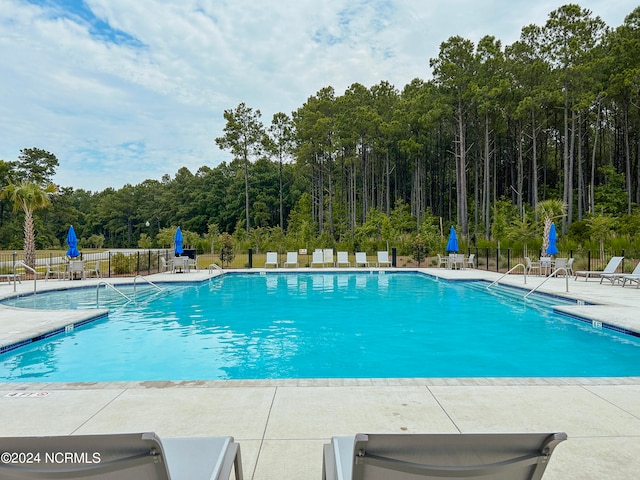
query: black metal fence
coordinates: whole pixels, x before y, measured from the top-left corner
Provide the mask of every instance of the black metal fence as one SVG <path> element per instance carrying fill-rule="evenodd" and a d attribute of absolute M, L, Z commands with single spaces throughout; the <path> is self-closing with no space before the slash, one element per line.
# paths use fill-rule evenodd
<path fill-rule="evenodd" d="M 171 249 L 154 250 L 85 251 L 81 253 L 81 259 L 86 265 L 94 266 L 99 262 L 99 269 L 102 277 L 131 277 L 139 275 L 148 275 L 164 271 L 164 264 L 174 255 Z M 526 264 L 525 256 L 536 262 L 541 255 L 540 251 L 516 249 L 474 248 L 461 252 L 467 256 L 474 253 L 475 268 L 498 272 L 505 272 L 520 264 Z M 577 249 L 557 252 L 555 258 L 574 258 L 573 270 L 602 270 L 612 256 L 623 256 L 622 271 L 631 272 L 640 260 L 640 251 L 608 250 L 604 252 Z M 214 253 L 195 255 L 195 251 L 186 253 L 196 260 L 199 269 L 204 269 L 214 263 L 225 268 L 264 268 L 266 260 L 266 252 L 256 252 L 250 249 L 234 252 L 234 256 L 223 263 L 218 255 Z M 15 272 L 26 278 L 33 278 L 33 272 L 20 264 L 24 259 L 23 252 L 0 252 L 0 275 L 9 275 Z M 38 275 L 45 276 L 48 270 L 56 271 L 68 261 L 63 251 L 59 252 L 37 252 L 35 269 Z M 431 267 L 439 267 L 435 254 L 417 262 L 412 256 L 398 256 L 395 248 L 391 248 L 389 254 L 392 266 L 400 268 Z M 299 267 L 311 266 L 311 251 L 298 255 Z M 374 266 L 377 259 L 376 252 L 367 252 L 367 260 Z M 282 266 L 286 257 L 286 251 L 278 252 L 278 264 Z M 356 252 L 349 252 L 349 258 L 353 267 Z"/>

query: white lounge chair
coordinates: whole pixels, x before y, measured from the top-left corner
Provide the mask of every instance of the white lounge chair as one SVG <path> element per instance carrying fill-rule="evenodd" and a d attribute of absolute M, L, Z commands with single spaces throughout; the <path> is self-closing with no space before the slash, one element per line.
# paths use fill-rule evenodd
<path fill-rule="evenodd" d="M 576 271 L 574 280 L 577 280 L 577 276 L 585 276 L 585 281 L 587 281 L 589 277 L 599 277 L 603 274 L 610 274 L 615 273 L 622 261 L 624 257 L 619 256 L 617 257 L 612 257 L 606 266 L 604 270 L 600 271 Z M 602 277 L 600 282 L 602 284 Z"/>
<path fill-rule="evenodd" d="M 350 262 L 348 256 L 348 252 L 344 251 L 338 251 L 337 254 L 337 259 L 336 266 L 338 267 L 342 265 L 346 265 L 346 266 L 350 267 Z"/>
<path fill-rule="evenodd" d="M 366 252 L 356 252 L 355 265 L 357 268 L 360 264 L 361 265 L 369 267 L 369 263 L 367 260 Z"/>
<path fill-rule="evenodd" d="M 316 265 L 324 266 L 324 254 L 322 250 L 315 250 L 312 254 L 312 258 L 311 267 L 315 266 Z"/>
<path fill-rule="evenodd" d="M 265 269 L 269 266 L 273 266 L 277 268 L 278 266 L 278 256 L 277 252 L 267 252 L 266 254 Z"/>
<path fill-rule="evenodd" d="M 334 260 L 333 249 L 324 249 L 323 252 L 323 262 L 325 266 L 333 266 L 335 265 Z"/>
<path fill-rule="evenodd" d="M 59 478 L 117 480 L 125 478 L 153 480 L 186 479 L 193 480 L 230 479 L 232 470 L 238 480 L 243 478 L 240 447 L 232 437 L 167 438 L 162 440 L 154 433 L 77 435 L 36 437 L 10 437 L 0 438 L 0 451 L 11 452 L 18 458 L 39 458 L 38 462 L 22 463 L 0 462 L 0 479 L 34 479 Z"/>
<path fill-rule="evenodd" d="M 287 252 L 287 256 L 286 261 L 283 266 L 286 268 L 287 267 L 297 267 L 299 266 L 298 257 L 298 252 Z"/>
<path fill-rule="evenodd" d="M 390 267 L 391 267 L 391 261 L 389 260 L 389 256 L 387 251 L 378 251 L 377 254 L 377 266 L 380 267 L 384 264 Z"/>
<path fill-rule="evenodd" d="M 636 266 L 633 272 L 634 273 L 623 275 L 623 282 L 622 284 L 623 288 L 628 280 L 630 284 L 632 283 L 636 283 L 636 288 L 640 287 L 640 261 Z"/>
<path fill-rule="evenodd" d="M 619 273 L 605 274 L 601 274 L 601 283 L 604 278 L 610 280 L 612 284 L 618 282 L 624 285 L 628 279 L 633 282 L 635 278 L 640 278 L 640 261 L 636 266 L 631 274 Z"/>
<path fill-rule="evenodd" d="M 556 446 L 567 438 L 566 433 L 487 433 L 485 434 L 361 434 L 345 437 L 333 437 L 330 444 L 324 445 L 322 480 L 412 480 L 422 476 L 426 479 L 447 478 L 476 478 L 498 480 L 510 480 L 541 479 Z"/>

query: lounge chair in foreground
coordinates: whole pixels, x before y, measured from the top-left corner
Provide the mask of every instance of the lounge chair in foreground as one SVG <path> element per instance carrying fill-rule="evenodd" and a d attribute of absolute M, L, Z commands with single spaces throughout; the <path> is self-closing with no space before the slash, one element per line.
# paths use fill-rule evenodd
<path fill-rule="evenodd" d="M 626 274 L 622 272 L 606 273 L 601 273 L 601 282 L 605 279 L 611 281 L 612 285 L 618 282 L 624 285 L 625 277 L 629 277 L 634 278 L 632 277 L 636 276 L 640 277 L 640 261 L 636 266 L 631 274 Z"/>
<path fill-rule="evenodd" d="M 299 266 L 298 257 L 298 252 L 287 252 L 287 256 L 286 261 L 283 266 L 286 268 L 287 267 L 297 267 Z"/>
<path fill-rule="evenodd" d="M 567 437 L 565 433 L 491 433 L 487 434 L 362 434 L 346 437 L 333 437 L 330 444 L 324 446 L 322 480 L 412 480 L 421 477 L 430 479 L 443 478 L 478 478 L 496 480 L 520 480 L 541 479 L 555 447 Z"/>
<path fill-rule="evenodd" d="M 344 251 L 338 251 L 337 254 L 337 259 L 336 266 L 339 267 L 342 265 L 346 265 L 348 268 L 351 265 L 348 256 L 348 252 Z"/>
<path fill-rule="evenodd" d="M 162 440 L 154 433 L 83 435 L 37 437 L 0 437 L 0 451 L 9 452 L 17 461 L 0 461 L 0 479 L 37 479 L 60 478 L 113 480 L 126 478 L 152 480 L 190 480 L 229 479 L 233 470 L 237 479 L 242 480 L 240 447 L 232 437 L 169 438 Z"/>
<path fill-rule="evenodd" d="M 388 266 L 391 267 L 392 265 L 390 259 L 389 261 L 389 256 L 387 251 L 378 251 L 377 254 L 377 266 L 379 267 L 383 266 L 383 264 Z"/>
<path fill-rule="evenodd" d="M 599 277 L 603 274 L 610 274 L 615 273 L 622 261 L 624 257 L 619 256 L 617 257 L 612 257 L 606 266 L 604 270 L 600 271 L 576 271 L 574 280 L 577 280 L 577 276 L 585 276 L 585 281 L 587 281 L 589 277 Z M 601 282 L 602 284 L 602 277 Z"/>
<path fill-rule="evenodd" d="M 276 252 L 267 252 L 266 254 L 265 269 L 269 266 L 273 266 L 277 268 L 278 266 L 278 253 Z"/>
<path fill-rule="evenodd" d="M 356 268 L 360 265 L 369 266 L 369 262 L 367 260 L 366 252 L 356 252 L 355 265 Z"/>

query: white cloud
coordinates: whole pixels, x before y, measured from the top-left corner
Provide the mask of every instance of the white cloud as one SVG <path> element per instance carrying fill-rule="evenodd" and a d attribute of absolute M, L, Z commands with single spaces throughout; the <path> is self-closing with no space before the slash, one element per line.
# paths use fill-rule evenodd
<path fill-rule="evenodd" d="M 3 0 L 0 4 L 0 49 L 4 54 L 0 70 L 0 158 L 13 161 L 23 147 L 41 147 L 56 154 L 61 162 L 56 181 L 64 186 L 100 190 L 174 173 L 183 165 L 193 171 L 203 165 L 213 165 L 230 158 L 213 143 L 224 127 L 223 109 L 234 108 L 241 102 L 262 111 L 265 125 L 277 111 L 291 112 L 324 86 L 333 86 L 339 95 L 355 81 L 368 87 L 386 79 L 400 89 L 414 77 L 429 78 L 429 59 L 437 56 L 440 43 L 457 34 L 476 42 L 484 35 L 494 35 L 505 45 L 517 40 L 521 27 L 531 23 L 543 24 L 550 12 L 565 2 L 543 1 L 533 5 L 523 0 L 477 2 L 473 0 L 428 1 L 412 0 L 292 0 L 270 1 L 232 0 L 85 0 L 92 13 L 65 10 L 64 0 L 57 0 L 58 8 L 38 6 L 25 0 Z M 595 1 L 579 3 L 615 27 L 636 7 L 631 1 L 616 0 L 605 7 Z"/>

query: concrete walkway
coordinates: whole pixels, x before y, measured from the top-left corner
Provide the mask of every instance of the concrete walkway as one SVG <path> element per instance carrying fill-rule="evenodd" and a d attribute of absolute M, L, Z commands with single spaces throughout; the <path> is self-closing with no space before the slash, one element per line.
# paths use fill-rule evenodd
<path fill-rule="evenodd" d="M 558 446 L 544 479 L 636 479 L 640 468 L 640 377 L 615 378 L 331 379 L 305 380 L 168 382 L 70 384 L 52 383 L 0 383 L 0 431 L 3 436 L 24 435 L 54 435 L 154 431 L 162 436 L 233 435 L 241 446 L 246 479 L 321 479 L 322 445 L 332 436 L 368 432 L 426 433 L 566 431 L 570 439 Z M 601 305 L 564 307 L 594 320 L 620 324 L 629 330 L 640 331 L 640 289 L 570 279 L 568 296 Z M 34 312 L 0 306 L 0 344 L 5 344 L 36 328 L 52 328 L 77 319 L 78 312 Z M 453 271 L 426 268 L 424 272 L 450 279 L 498 279 L 496 273 L 473 270 Z M 188 274 L 165 274 L 148 277 L 156 281 L 198 280 L 208 278 L 208 271 Z M 51 280 L 37 283 L 38 290 L 97 284 L 96 280 L 69 282 Z M 567 295 L 565 279 L 551 279 L 541 289 L 556 295 Z M 508 284 L 524 287 L 522 275 L 505 279 Z M 542 282 L 544 277 L 526 277 L 529 289 Z M 0 285 L 0 296 L 13 294 L 13 285 Z M 33 281 L 16 286 L 24 291 L 33 291 Z"/>

